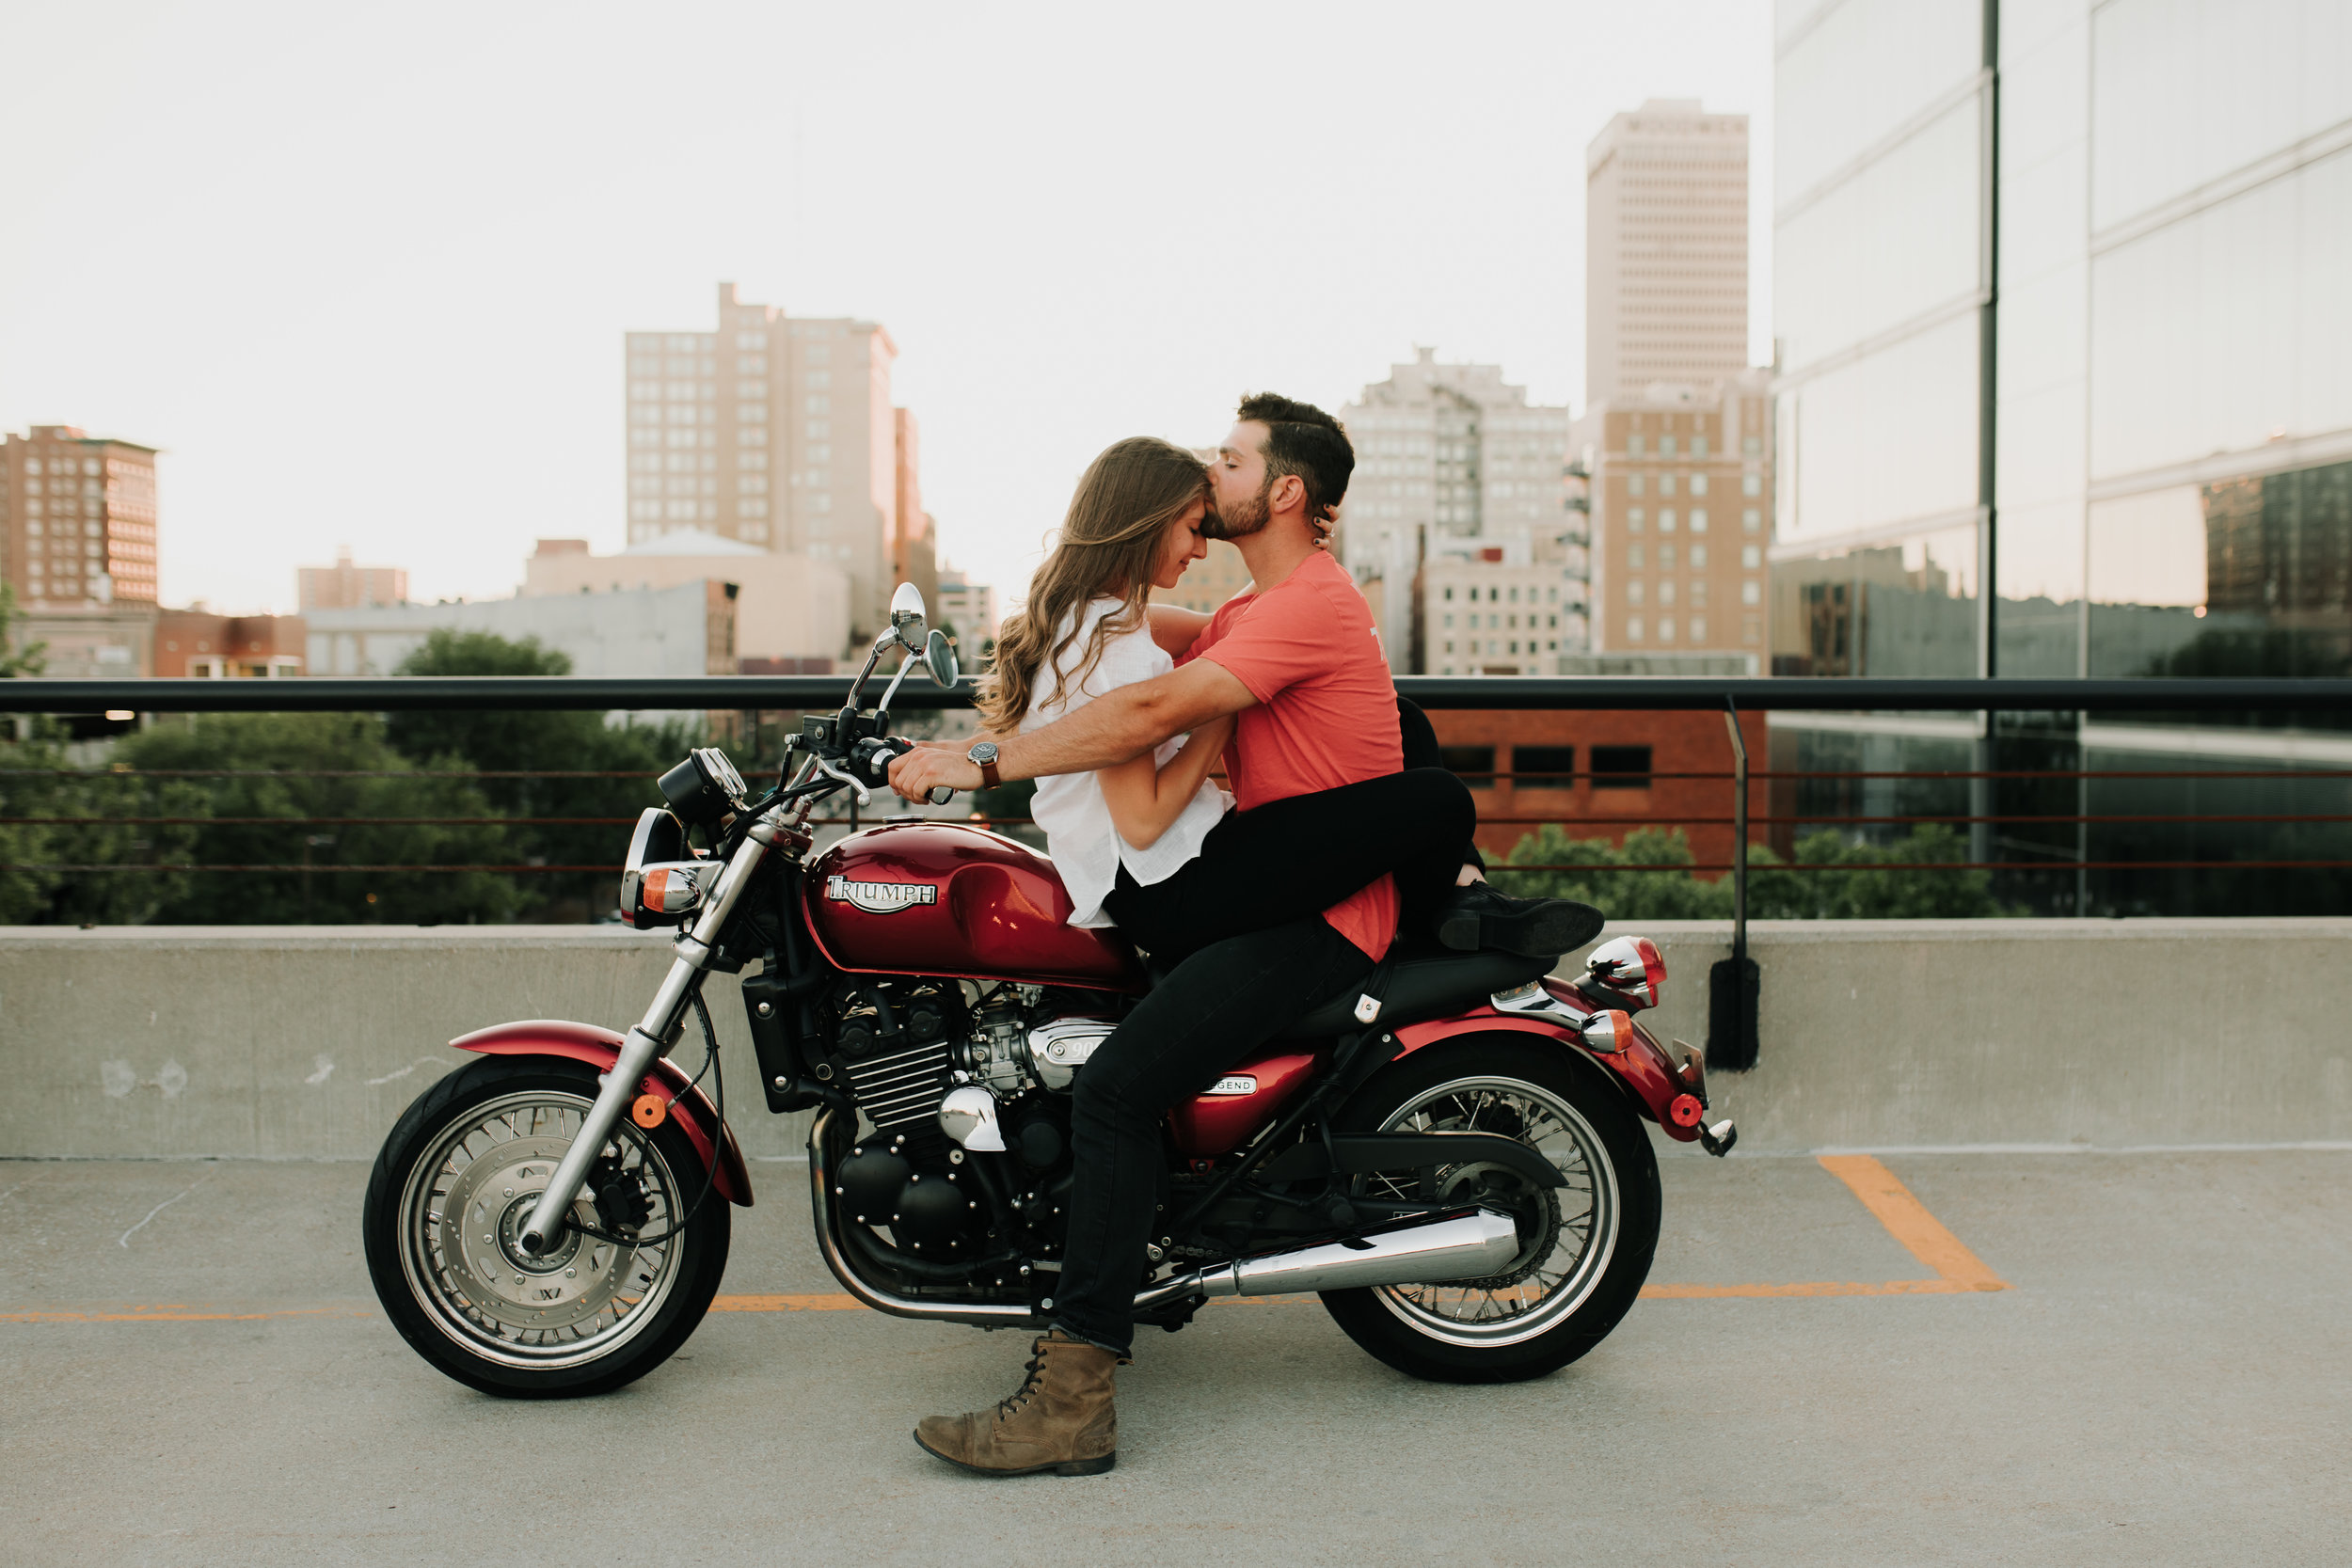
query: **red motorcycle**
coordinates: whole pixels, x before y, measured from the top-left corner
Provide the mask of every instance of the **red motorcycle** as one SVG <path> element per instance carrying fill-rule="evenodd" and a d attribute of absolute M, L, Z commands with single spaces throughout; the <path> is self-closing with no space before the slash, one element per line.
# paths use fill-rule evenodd
<path fill-rule="evenodd" d="M 1154 976 L 1115 930 L 1078 929 L 1052 861 L 1012 839 L 956 822 L 901 817 L 812 853 L 811 808 L 843 790 L 866 801 L 908 743 L 890 735 L 889 702 L 919 658 L 942 685 L 958 678 L 953 652 L 905 586 L 843 710 L 804 720 L 773 787 L 755 798 L 721 752 L 699 750 L 659 781 L 666 801 L 638 822 L 620 886 L 623 916 L 638 927 L 678 927 L 675 960 L 641 1021 L 624 1035 L 589 1023 L 532 1020 L 484 1029 L 451 1043 L 485 1057 L 429 1086 L 393 1127 L 372 1173 L 363 1215 L 370 1272 L 389 1317 L 424 1359 L 469 1386 L 510 1398 L 599 1394 L 639 1378 L 679 1349 L 713 1302 L 729 1251 L 730 1206 L 752 1202 L 750 1177 L 725 1116 L 717 1042 L 700 990 L 709 974 L 758 968 L 739 984 L 768 1111 L 816 1110 L 808 1154 L 813 1227 L 831 1271 L 858 1301 L 898 1316 L 1041 1331 L 1051 1316 L 1071 1185 L 1070 1086 Z M 1167 1117 L 1164 1216 L 1135 1294 L 1136 1319 L 1176 1330 L 1209 1298 L 1312 1291 L 1356 1343 L 1400 1371 L 1447 1382 L 1511 1382 L 1548 1373 L 1592 1349 L 1629 1310 L 1648 1270 L 1660 1227 L 1660 1178 L 1643 1119 L 1722 1155 L 1737 1136 L 1728 1119 L 1708 1126 L 1703 1063 L 1689 1046 L 1665 1047 L 1629 1016 L 1656 1004 L 1665 967 L 1646 938 L 1604 943 L 1574 981 L 1548 977 L 1554 960 L 1405 944 L 1367 990 L 1302 1017 Z M 713 1095 L 669 1059 L 691 1016 L 699 1023 Z M 860 701 L 880 658 L 895 645 L 910 655 L 873 709 Z"/>

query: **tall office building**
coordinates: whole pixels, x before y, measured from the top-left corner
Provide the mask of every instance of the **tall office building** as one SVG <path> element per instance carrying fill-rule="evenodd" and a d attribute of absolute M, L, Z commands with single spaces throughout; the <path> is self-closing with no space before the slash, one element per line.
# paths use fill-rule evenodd
<path fill-rule="evenodd" d="M 1587 402 L 1645 391 L 1654 382 L 1700 385 L 1740 372 L 1748 365 L 1748 126 L 1745 115 L 1708 114 L 1695 100 L 1651 100 L 1637 110 L 1615 116 L 1587 148 Z"/>
<path fill-rule="evenodd" d="M 850 579 L 852 641 L 883 626 L 901 552 L 899 421 L 891 403 L 890 372 L 898 351 L 888 333 L 876 323 L 839 318 L 804 319 L 739 298 L 735 284 L 722 283 L 716 332 L 630 332 L 626 339 L 630 542 L 634 545 L 679 530 L 698 530 L 766 548 L 835 562 Z"/>
<path fill-rule="evenodd" d="M 1772 662 L 1781 673 L 1891 676 L 2339 673 L 2352 657 L 2352 293 L 2343 285 L 2352 223 L 2352 28 L 2341 0 L 2184 6 L 2168 1 L 1780 0 L 1776 28 L 1776 514 Z M 1855 722 L 1790 713 L 1773 719 L 1797 765 L 1858 768 L 1999 764 L 2033 768 L 2215 767 L 2215 728 L 2101 715 L 2004 716 L 1990 740 L 1967 718 Z M 2342 812 L 2341 785 L 2279 782 L 2201 785 L 2193 805 L 2166 787 L 2090 782 L 2049 807 L 2061 821 L 1979 826 L 1973 855 L 2018 863 L 2281 857 L 2267 826 L 2117 827 L 2148 811 Z M 2326 878 L 2070 868 L 2039 879 L 2017 873 L 2004 895 L 2074 912 L 2287 912 Z M 2327 751 L 2237 721 L 2230 726 L 2232 765 L 2276 769 L 2322 760 Z M 1883 811 L 1952 808 L 1881 798 Z"/>
<path fill-rule="evenodd" d="M 33 426 L 27 436 L 8 435 L 0 446 L 0 572 L 28 610 L 80 610 L 113 605 L 154 607 L 157 597 L 155 450 L 121 440 L 95 438 L 69 426 Z"/>
<path fill-rule="evenodd" d="M 1564 473 L 1568 455 L 1569 410 L 1529 404 L 1524 388 L 1504 383 L 1500 366 L 1440 363 L 1425 346 L 1339 412 L 1357 451 L 1357 466 L 1340 516 L 1338 549 L 1373 606 L 1391 667 L 1398 673 L 1449 673 L 1442 617 L 1469 613 L 1460 602 L 1449 612 L 1443 585 L 1433 590 L 1424 563 L 1438 560 L 1501 569 L 1511 581 L 1487 583 L 1494 571 L 1477 573 L 1481 588 L 1507 592 L 1507 602 L 1547 607 L 1526 627 L 1517 624 L 1523 611 L 1497 609 L 1497 629 L 1508 631 L 1489 655 L 1481 637 L 1474 663 L 1465 623 L 1453 661 L 1463 673 L 1554 673 L 1558 654 L 1584 647 L 1585 531 L 1582 513 L 1571 511 Z"/>
<path fill-rule="evenodd" d="M 1698 388 L 1657 383 L 1646 392 L 1600 400 L 1579 420 L 1575 437 L 1579 464 L 1589 476 L 1593 542 L 1591 612 L 1594 649 L 1613 654 L 1645 654 L 1661 669 L 1687 656 L 1742 655 L 1752 673 L 1763 667 L 1767 642 L 1766 550 L 1771 537 L 1770 373 L 1753 370 Z"/>

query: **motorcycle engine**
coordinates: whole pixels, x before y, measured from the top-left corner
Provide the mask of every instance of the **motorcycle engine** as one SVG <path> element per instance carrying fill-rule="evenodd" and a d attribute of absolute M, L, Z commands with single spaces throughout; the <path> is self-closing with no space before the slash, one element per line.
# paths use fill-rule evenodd
<path fill-rule="evenodd" d="M 875 1129 L 843 1161 L 835 1182 L 846 1214 L 862 1224 L 889 1227 L 895 1242 L 926 1258 L 953 1259 L 982 1250 L 993 1216 L 977 1173 L 942 1129 L 938 1115 L 948 1091 L 961 1084 L 984 1087 L 996 1102 L 1005 1152 L 1003 1198 L 1030 1227 L 1047 1238 L 1059 1236 L 1071 1180 L 1069 1091 L 1078 1070 L 1116 1025 L 1110 1018 L 1071 1016 L 1067 1009 L 1099 1000 L 1032 986 L 1002 986 L 974 997 L 957 981 L 892 979 L 846 987 L 835 998 L 834 1055 L 859 1109 Z"/>

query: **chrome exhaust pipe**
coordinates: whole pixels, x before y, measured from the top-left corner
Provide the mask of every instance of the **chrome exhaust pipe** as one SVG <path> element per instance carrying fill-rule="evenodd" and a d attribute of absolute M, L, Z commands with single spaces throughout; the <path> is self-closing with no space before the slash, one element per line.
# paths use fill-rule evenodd
<path fill-rule="evenodd" d="M 1516 1259 L 1521 1246 L 1515 1223 L 1506 1215 L 1482 1209 L 1390 1226 L 1349 1239 L 1255 1256 L 1160 1282 L 1136 1295 L 1137 1310 L 1189 1297 L 1268 1295 L 1458 1280 L 1499 1274 Z"/>

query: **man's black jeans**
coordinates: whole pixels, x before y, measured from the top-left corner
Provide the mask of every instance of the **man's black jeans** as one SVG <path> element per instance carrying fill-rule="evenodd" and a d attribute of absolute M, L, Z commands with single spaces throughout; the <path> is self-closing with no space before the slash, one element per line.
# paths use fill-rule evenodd
<path fill-rule="evenodd" d="M 1068 1335 L 1128 1354 L 1133 1340 L 1132 1297 L 1140 1285 L 1163 1179 L 1162 1121 L 1168 1107 L 1203 1087 L 1293 1018 L 1362 982 L 1374 962 L 1316 912 L 1253 934 L 1213 942 L 1185 958 L 1144 998 L 1076 1075 L 1073 1110 L 1073 1185 L 1063 1266 L 1054 1304 L 1056 1325 Z"/>
<path fill-rule="evenodd" d="M 1332 928 L 1320 913 L 1386 873 L 1396 877 L 1408 934 L 1425 927 L 1432 904 L 1455 883 L 1475 826 L 1475 806 L 1462 781 L 1439 768 L 1421 768 L 1231 815 L 1205 839 L 1201 853 L 1171 878 L 1144 888 L 1122 872 L 1105 905 L 1126 933 L 1167 973 L 1089 1061 L 1073 1085 L 1073 1178 L 1069 1230 L 1055 1310 L 1064 1332 L 1127 1353 L 1132 1340 L 1132 1297 L 1142 1277 L 1163 1161 L 1161 1121 L 1168 1107 L 1201 1089 L 1302 1013 L 1364 980 L 1374 960 Z"/>

